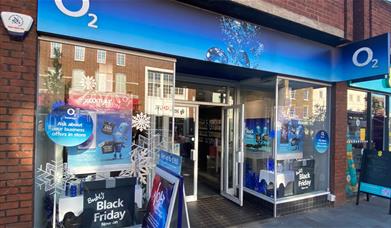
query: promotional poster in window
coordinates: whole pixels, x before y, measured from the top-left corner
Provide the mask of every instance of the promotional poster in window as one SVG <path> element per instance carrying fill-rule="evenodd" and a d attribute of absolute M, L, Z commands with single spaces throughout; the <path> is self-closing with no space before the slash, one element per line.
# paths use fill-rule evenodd
<path fill-rule="evenodd" d="M 271 150 L 270 130 L 271 126 L 271 122 L 269 118 L 256 118 L 252 119 L 245 119 L 245 131 L 244 142 L 246 149 L 247 152 L 270 152 Z"/>
<path fill-rule="evenodd" d="M 280 122 L 281 126 L 280 131 L 279 129 L 277 137 L 278 143 L 278 154 L 281 155 L 287 155 L 295 153 L 303 153 L 304 138 L 305 134 L 304 131 L 304 127 L 301 123 L 301 121 L 296 119 L 284 119 L 284 120 Z"/>
<path fill-rule="evenodd" d="M 91 115 L 95 121 L 93 133 L 87 141 L 77 146 L 67 148 L 68 158 L 68 168 L 73 173 L 84 173 L 102 171 L 111 171 L 120 170 L 128 167 L 130 162 L 130 158 L 132 142 L 132 117 L 130 113 L 122 113 L 99 112 L 95 113 L 93 111 Z"/>

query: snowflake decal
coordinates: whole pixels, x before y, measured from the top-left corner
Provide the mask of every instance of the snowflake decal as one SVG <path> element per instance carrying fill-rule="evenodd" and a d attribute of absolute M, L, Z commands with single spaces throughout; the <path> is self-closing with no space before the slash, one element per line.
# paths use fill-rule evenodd
<path fill-rule="evenodd" d="M 139 182 L 143 184 L 147 184 L 147 177 L 149 173 L 149 170 L 154 167 L 152 158 L 149 154 L 149 152 L 148 148 L 136 147 L 138 148 L 134 149 L 131 155 L 131 164 L 129 168 L 129 169 L 121 171 L 120 175 L 118 176 L 125 176 L 136 177 Z"/>
<path fill-rule="evenodd" d="M 144 113 L 140 113 L 135 116 L 132 117 L 132 127 L 134 127 L 138 130 L 142 131 L 147 129 L 150 128 L 150 117 L 149 117 L 145 114 Z"/>
<path fill-rule="evenodd" d="M 61 162 L 51 161 L 50 163 L 46 163 L 46 165 L 44 169 L 41 164 L 39 168 L 37 168 L 37 170 L 36 185 L 42 190 L 43 186 L 45 192 L 49 192 L 51 196 L 52 195 L 56 193 L 57 194 L 61 194 L 65 189 L 66 184 L 69 183 L 73 179 L 75 179 L 75 176 L 69 173 L 68 172 L 64 167 L 67 167 Z"/>
<path fill-rule="evenodd" d="M 81 86 L 82 86 L 84 90 L 89 90 L 87 91 L 94 90 L 96 86 L 96 80 L 91 76 L 83 76 L 83 78 L 81 80 Z"/>

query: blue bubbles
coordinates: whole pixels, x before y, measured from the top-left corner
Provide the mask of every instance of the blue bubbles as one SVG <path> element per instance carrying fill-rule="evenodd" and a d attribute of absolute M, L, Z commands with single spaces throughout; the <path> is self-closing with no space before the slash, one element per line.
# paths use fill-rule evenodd
<path fill-rule="evenodd" d="M 250 67 L 250 61 L 248 56 L 246 52 L 247 51 L 241 50 L 240 50 L 238 54 L 238 60 L 240 64 L 240 66 L 249 67 Z"/>
<path fill-rule="evenodd" d="M 219 63 L 227 64 L 228 62 L 228 58 L 224 51 L 222 49 L 215 47 L 211 47 L 213 48 L 209 48 L 206 54 L 206 60 L 209 61 Z"/>

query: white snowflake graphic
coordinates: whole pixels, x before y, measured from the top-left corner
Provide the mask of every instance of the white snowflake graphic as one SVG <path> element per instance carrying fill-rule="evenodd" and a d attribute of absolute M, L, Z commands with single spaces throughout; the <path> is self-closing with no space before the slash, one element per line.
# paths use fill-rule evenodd
<path fill-rule="evenodd" d="M 96 80 L 91 76 L 83 76 L 83 78 L 82 78 L 80 83 L 84 90 L 86 90 L 90 91 L 95 89 L 96 85 Z"/>
<path fill-rule="evenodd" d="M 150 117 L 149 117 L 145 114 L 144 113 L 140 113 L 135 116 L 132 117 L 132 127 L 134 127 L 138 130 L 142 131 L 147 129 L 150 128 Z"/>
<path fill-rule="evenodd" d="M 44 187 L 44 192 L 48 192 L 52 195 L 56 193 L 60 194 L 65 191 L 65 187 L 68 182 L 69 184 L 71 180 L 76 178 L 75 177 L 75 176 L 69 173 L 68 172 L 64 167 L 66 167 L 66 163 L 51 161 L 50 163 L 46 163 L 45 168 L 43 168 L 41 164 L 39 168 L 37 168 L 36 186 L 37 185 L 42 191 L 42 187 Z"/>
<path fill-rule="evenodd" d="M 154 166 L 153 160 L 151 156 L 150 155 L 148 148 L 143 148 L 136 145 L 136 149 L 133 150 L 131 156 L 131 163 L 129 169 L 121 171 L 120 176 L 125 176 L 136 177 L 139 182 L 143 184 L 147 184 L 147 179 L 149 172 Z"/>

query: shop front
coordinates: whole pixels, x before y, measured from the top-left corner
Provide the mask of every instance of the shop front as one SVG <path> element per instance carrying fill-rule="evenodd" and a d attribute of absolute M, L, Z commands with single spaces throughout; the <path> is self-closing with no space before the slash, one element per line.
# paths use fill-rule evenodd
<path fill-rule="evenodd" d="M 299 211 L 297 204 L 308 208 L 326 205 L 332 200 L 330 160 L 332 140 L 332 89 L 336 82 L 389 74 L 389 53 L 380 52 L 379 46 L 389 46 L 388 34 L 340 47 L 334 47 L 290 35 L 247 22 L 173 1 L 91 2 L 87 0 L 76 3 L 65 3 L 61 1 L 40 1 L 38 12 L 39 49 L 36 135 L 34 219 L 35 227 L 81 224 L 85 227 L 95 227 L 96 223 L 110 227 L 124 227 L 143 222 L 134 206 L 145 208 L 151 194 L 159 152 L 163 150 L 181 157 L 185 199 L 188 204 L 215 195 L 221 196 L 240 206 L 246 207 L 246 198 L 253 197 L 262 202 L 274 216 Z M 386 96 L 373 94 L 377 107 L 383 105 L 383 116 L 376 110 L 375 126 L 382 117 L 385 124 L 384 106 L 389 100 Z M 352 116 L 357 126 L 364 126 L 366 111 L 360 109 Z M 359 128 L 360 139 L 368 140 L 368 132 Z M 376 135 L 377 130 L 370 134 L 374 141 L 387 140 Z M 368 63 L 375 59 L 377 67 L 372 68 Z M 389 128 L 383 124 L 382 132 Z"/>
<path fill-rule="evenodd" d="M 390 151 L 390 123 L 389 119 L 390 109 L 390 99 L 389 76 L 383 79 L 380 79 L 356 82 L 349 82 L 348 97 L 348 112 L 347 157 L 347 166 L 346 175 L 347 177 L 346 192 L 348 196 L 355 196 L 358 190 L 358 182 L 361 170 L 360 169 L 362 162 L 362 156 L 365 149 L 372 149 L 376 151 Z"/>

